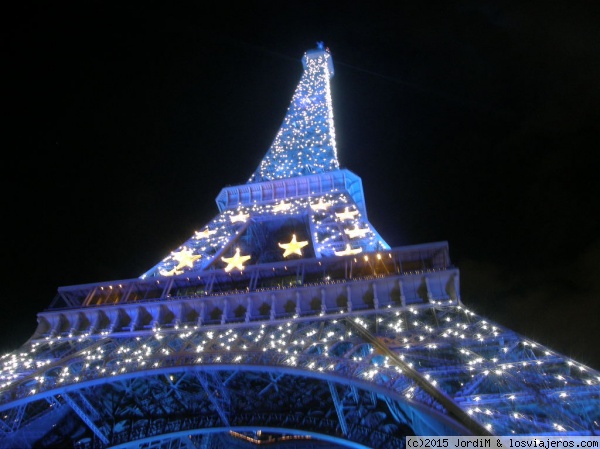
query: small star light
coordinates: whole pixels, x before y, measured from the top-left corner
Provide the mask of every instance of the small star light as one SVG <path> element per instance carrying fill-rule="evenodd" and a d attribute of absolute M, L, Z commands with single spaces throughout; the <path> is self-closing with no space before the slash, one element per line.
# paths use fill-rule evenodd
<path fill-rule="evenodd" d="M 273 207 L 272 211 L 275 212 L 281 212 L 289 210 L 291 208 L 291 204 L 290 203 L 286 203 L 282 201 L 280 203 Z"/>
<path fill-rule="evenodd" d="M 230 216 L 231 223 L 240 222 L 244 222 L 249 218 L 249 214 L 245 214 L 242 212 L 241 212 L 237 215 Z"/>
<path fill-rule="evenodd" d="M 241 271 L 243 271 L 243 263 L 252 258 L 249 255 L 245 256 L 240 256 L 240 249 L 236 247 L 236 251 L 234 256 L 229 258 L 221 257 L 221 260 L 227 264 L 224 271 L 228 272 L 232 270 L 233 268 L 237 268 Z"/>
<path fill-rule="evenodd" d="M 354 249 L 351 248 L 350 244 L 346 244 L 346 246 L 345 250 L 339 251 L 334 251 L 335 255 L 338 256 L 352 255 L 355 254 L 362 252 L 362 248 L 358 248 Z"/>
<path fill-rule="evenodd" d="M 193 250 L 188 248 L 184 247 L 180 252 L 172 254 L 172 258 L 178 262 L 178 264 L 175 268 L 175 270 L 179 270 L 181 268 L 185 266 L 193 268 L 194 262 L 202 257 L 201 255 L 193 255 Z"/>
<path fill-rule="evenodd" d="M 211 235 L 216 233 L 218 231 L 214 230 L 209 230 L 208 226 L 205 230 L 201 231 L 196 231 L 194 236 L 196 239 L 209 238 Z"/>
<path fill-rule="evenodd" d="M 348 207 L 346 207 L 344 212 L 340 213 L 336 212 L 336 216 L 341 220 L 349 220 L 354 219 L 354 216 L 358 215 L 359 211 L 354 211 L 350 212 Z"/>
<path fill-rule="evenodd" d="M 353 229 L 344 229 L 344 231 L 349 237 L 350 238 L 363 237 L 369 232 L 369 228 L 358 229 L 358 225 L 355 225 Z"/>
<path fill-rule="evenodd" d="M 279 247 L 285 249 L 284 254 L 283 252 L 283 257 L 286 257 L 293 253 L 302 256 L 302 252 L 301 250 L 304 246 L 308 245 L 308 241 L 304 241 L 298 242 L 294 233 L 291 240 L 289 243 L 281 244 L 283 243 L 278 243 Z"/>
<path fill-rule="evenodd" d="M 328 209 L 331 205 L 331 203 L 329 202 L 323 201 L 323 198 L 320 198 L 318 203 L 311 204 L 310 207 L 315 211 Z"/>

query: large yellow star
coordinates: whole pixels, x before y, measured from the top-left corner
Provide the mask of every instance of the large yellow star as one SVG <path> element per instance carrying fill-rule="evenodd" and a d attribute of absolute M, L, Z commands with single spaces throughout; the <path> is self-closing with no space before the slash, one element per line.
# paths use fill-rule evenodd
<path fill-rule="evenodd" d="M 210 235 L 214 234 L 218 231 L 214 230 L 209 230 L 208 226 L 205 230 L 201 231 L 196 231 L 194 237 L 197 239 L 206 238 L 210 237 Z"/>
<path fill-rule="evenodd" d="M 230 216 L 231 223 L 240 222 L 244 222 L 249 218 L 249 214 L 245 214 L 242 212 L 241 211 L 238 215 L 234 215 Z"/>
<path fill-rule="evenodd" d="M 337 213 L 336 211 L 336 216 L 341 220 L 348 220 L 353 219 L 356 214 L 357 216 L 359 212 L 358 211 L 354 211 L 350 212 L 348 207 L 346 207 L 344 212 L 341 213 Z"/>
<path fill-rule="evenodd" d="M 181 268 L 185 266 L 193 268 L 194 262 L 202 257 L 201 255 L 193 255 L 193 250 L 188 248 L 184 247 L 180 252 L 172 254 L 172 258 L 178 262 L 178 264 L 175 268 L 175 270 L 179 270 Z"/>
<path fill-rule="evenodd" d="M 356 254 L 362 252 L 362 248 L 358 248 L 354 249 L 351 248 L 350 244 L 346 244 L 346 248 L 344 250 L 340 251 L 334 251 L 335 255 L 338 256 L 351 255 Z"/>
<path fill-rule="evenodd" d="M 331 205 L 331 203 L 329 202 L 323 201 L 323 198 L 320 198 L 318 203 L 314 203 L 310 205 L 311 208 L 316 211 L 320 210 L 324 210 L 328 209 Z"/>
<path fill-rule="evenodd" d="M 183 271 L 180 271 L 174 268 L 173 269 L 169 271 L 162 269 L 164 270 L 159 270 L 159 273 L 163 276 L 169 276 L 178 275 L 183 273 Z"/>
<path fill-rule="evenodd" d="M 283 252 L 283 257 L 287 257 L 289 255 L 293 253 L 302 256 L 302 252 L 301 250 L 304 246 L 308 245 L 308 241 L 304 241 L 298 242 L 294 233 L 291 240 L 289 243 L 278 243 L 279 247 L 285 249 L 284 254 Z"/>
<path fill-rule="evenodd" d="M 369 228 L 361 228 L 363 229 L 358 228 L 358 225 L 355 225 L 353 229 L 344 229 L 344 231 L 349 237 L 350 238 L 361 237 L 361 238 L 365 236 L 369 231 Z"/>
<path fill-rule="evenodd" d="M 240 249 L 236 247 L 236 251 L 234 256 L 229 258 L 221 257 L 221 260 L 227 264 L 224 271 L 228 272 L 232 270 L 233 268 L 237 268 L 241 271 L 243 271 L 243 263 L 252 258 L 249 255 L 245 256 L 240 256 Z"/>
<path fill-rule="evenodd" d="M 281 201 L 281 202 L 273 207 L 272 211 L 275 212 L 281 212 L 286 211 L 290 209 L 292 205 L 290 203 L 286 203 L 283 201 Z"/>

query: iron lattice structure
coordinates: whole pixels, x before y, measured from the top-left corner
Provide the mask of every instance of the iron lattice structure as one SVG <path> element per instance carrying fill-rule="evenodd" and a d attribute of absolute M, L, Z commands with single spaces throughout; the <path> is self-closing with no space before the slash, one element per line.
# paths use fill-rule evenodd
<path fill-rule="evenodd" d="M 460 301 L 459 270 L 452 265 L 446 241 L 391 249 L 368 221 L 360 177 L 338 166 L 330 88 L 333 65 L 330 53 L 321 46 L 303 55 L 304 71 L 283 123 L 267 155 L 245 185 L 224 188 L 217 197 L 218 215 L 168 256 L 138 278 L 60 288 L 49 308 L 38 314 L 39 325 L 33 336 L 19 350 L 3 355 L 0 377 L 0 447 L 153 448 L 244 448 L 263 444 L 288 448 L 349 447 L 403 448 L 405 435 L 597 435 L 600 430 L 600 373 L 468 310 Z"/>

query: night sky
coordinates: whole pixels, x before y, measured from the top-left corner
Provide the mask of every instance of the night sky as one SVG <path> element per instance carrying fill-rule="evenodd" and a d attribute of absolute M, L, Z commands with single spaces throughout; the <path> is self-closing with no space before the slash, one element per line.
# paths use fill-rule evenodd
<path fill-rule="evenodd" d="M 134 278 L 149 269 L 219 213 L 214 199 L 223 187 L 245 183 L 266 153 L 281 123 L 302 72 L 301 55 L 322 40 L 334 56 L 335 77 L 331 80 L 339 163 L 362 178 L 369 220 L 392 247 L 447 240 L 452 261 L 461 271 L 461 300 L 472 310 L 594 368 L 600 369 L 600 249 L 598 207 L 598 162 L 600 83 L 600 6 L 597 2 L 468 0 L 457 2 L 400 2 L 393 8 L 367 2 L 265 2 L 164 4 L 135 2 L 20 2 L 18 11 L 4 17 L 2 105 L 4 110 L 2 179 L 4 252 L 0 331 L 0 353 L 20 347 L 35 330 L 37 313 L 48 307 L 60 286 Z"/>

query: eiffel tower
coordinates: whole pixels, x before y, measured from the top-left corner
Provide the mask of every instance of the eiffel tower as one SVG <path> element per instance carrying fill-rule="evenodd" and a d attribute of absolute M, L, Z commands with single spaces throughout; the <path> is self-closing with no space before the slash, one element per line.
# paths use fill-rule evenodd
<path fill-rule="evenodd" d="M 22 347 L 1 357 L 0 386 L 0 448 L 249 448 L 265 443 L 277 448 L 402 448 L 407 435 L 598 435 L 600 431 L 600 373 L 472 312 L 460 301 L 459 270 L 451 263 L 447 241 L 391 248 L 369 223 L 360 176 L 338 166 L 330 83 L 334 70 L 331 53 L 320 43 L 302 56 L 303 72 L 281 126 L 265 156 L 246 184 L 223 188 L 216 199 L 218 214 L 185 242 L 138 278 L 61 287 L 47 309 L 38 314 L 38 329 Z"/>

